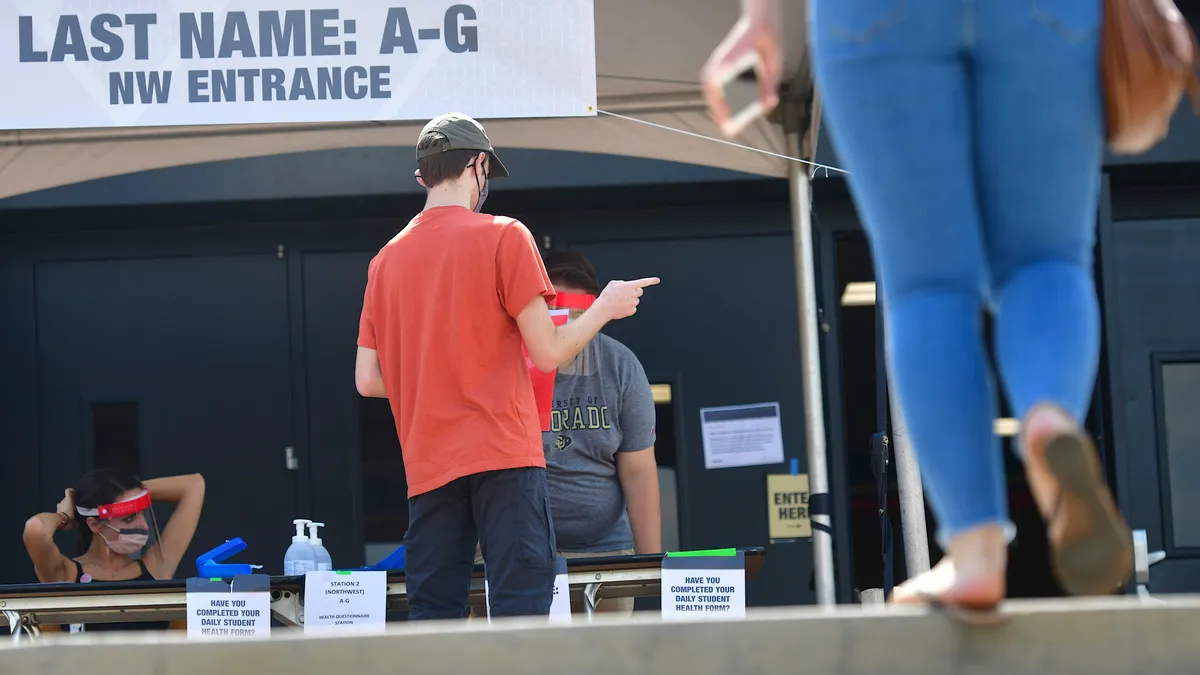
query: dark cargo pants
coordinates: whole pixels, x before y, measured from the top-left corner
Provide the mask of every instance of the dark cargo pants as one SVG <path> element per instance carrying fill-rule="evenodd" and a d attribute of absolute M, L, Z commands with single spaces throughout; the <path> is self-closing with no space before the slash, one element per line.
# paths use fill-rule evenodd
<path fill-rule="evenodd" d="M 478 542 L 482 547 L 489 589 L 491 616 L 549 615 L 554 583 L 556 550 L 548 494 L 545 469 L 530 467 L 481 473 L 460 478 L 442 487 L 409 499 L 409 525 L 405 538 L 405 560 L 410 620 L 455 619 L 468 617 L 470 579 Z"/>

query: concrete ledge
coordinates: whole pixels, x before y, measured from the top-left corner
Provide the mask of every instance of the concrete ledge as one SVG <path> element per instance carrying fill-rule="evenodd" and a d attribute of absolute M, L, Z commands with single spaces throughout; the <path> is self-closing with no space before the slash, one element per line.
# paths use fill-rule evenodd
<path fill-rule="evenodd" d="M 55 636 L 34 646 L 0 646 L 0 675 L 188 675 L 237 674 L 342 675 L 484 673 L 523 675 L 642 675 L 655 672 L 706 675 L 809 673 L 816 675 L 965 675 L 988 673 L 1011 675 L 1128 675 L 1132 674 L 1191 675 L 1200 671 L 1200 596 L 1175 598 L 1166 603 L 1142 602 L 1135 598 L 1012 602 L 1007 608 L 1014 620 L 1000 627 L 968 628 L 924 609 L 842 607 L 828 612 L 807 608 L 756 611 L 743 620 L 661 624 L 656 615 L 561 626 L 525 621 L 397 625 L 384 635 L 318 637 L 280 631 L 270 641 L 190 642 L 181 634 Z"/>

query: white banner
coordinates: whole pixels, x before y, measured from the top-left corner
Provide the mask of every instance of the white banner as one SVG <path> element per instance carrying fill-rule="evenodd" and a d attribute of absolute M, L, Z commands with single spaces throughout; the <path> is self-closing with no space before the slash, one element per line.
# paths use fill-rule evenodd
<path fill-rule="evenodd" d="M 324 0 L 0 0 L 0 129 L 31 129 L 264 123 L 306 123 L 381 120 L 424 120 L 455 110 L 481 119 L 595 115 L 596 77 L 593 1 L 587 0 L 357 0 L 342 3 Z"/>

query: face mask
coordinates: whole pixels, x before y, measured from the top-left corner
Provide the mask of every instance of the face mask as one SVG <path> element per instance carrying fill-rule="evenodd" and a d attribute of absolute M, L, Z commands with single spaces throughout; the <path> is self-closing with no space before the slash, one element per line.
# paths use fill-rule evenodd
<path fill-rule="evenodd" d="M 474 210 L 477 213 L 481 212 L 484 203 L 488 195 L 489 187 L 488 181 L 486 178 L 484 184 L 480 191 L 480 195 Z"/>
<path fill-rule="evenodd" d="M 476 181 L 479 188 L 479 197 L 473 210 L 477 213 L 481 212 L 484 203 L 488 195 L 489 189 L 489 180 L 485 175 L 482 187 L 479 187 L 479 177 L 476 174 Z"/>
<path fill-rule="evenodd" d="M 106 524 L 104 525 L 118 534 L 116 539 L 112 540 L 102 537 L 112 552 L 121 555 L 129 555 L 143 549 L 148 541 L 148 530 L 131 528 L 125 529 L 118 529 Z"/>

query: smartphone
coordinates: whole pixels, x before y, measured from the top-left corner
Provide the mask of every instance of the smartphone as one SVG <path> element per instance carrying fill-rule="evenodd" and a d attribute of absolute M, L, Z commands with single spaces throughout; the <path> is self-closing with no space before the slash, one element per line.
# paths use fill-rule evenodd
<path fill-rule="evenodd" d="M 730 115 L 726 123 L 722 125 L 722 132 L 731 137 L 739 135 L 753 122 L 762 117 L 764 110 L 760 96 L 759 83 L 762 65 L 761 60 L 756 52 L 751 52 L 735 63 L 727 70 L 720 74 L 722 93 L 730 111 Z"/>

